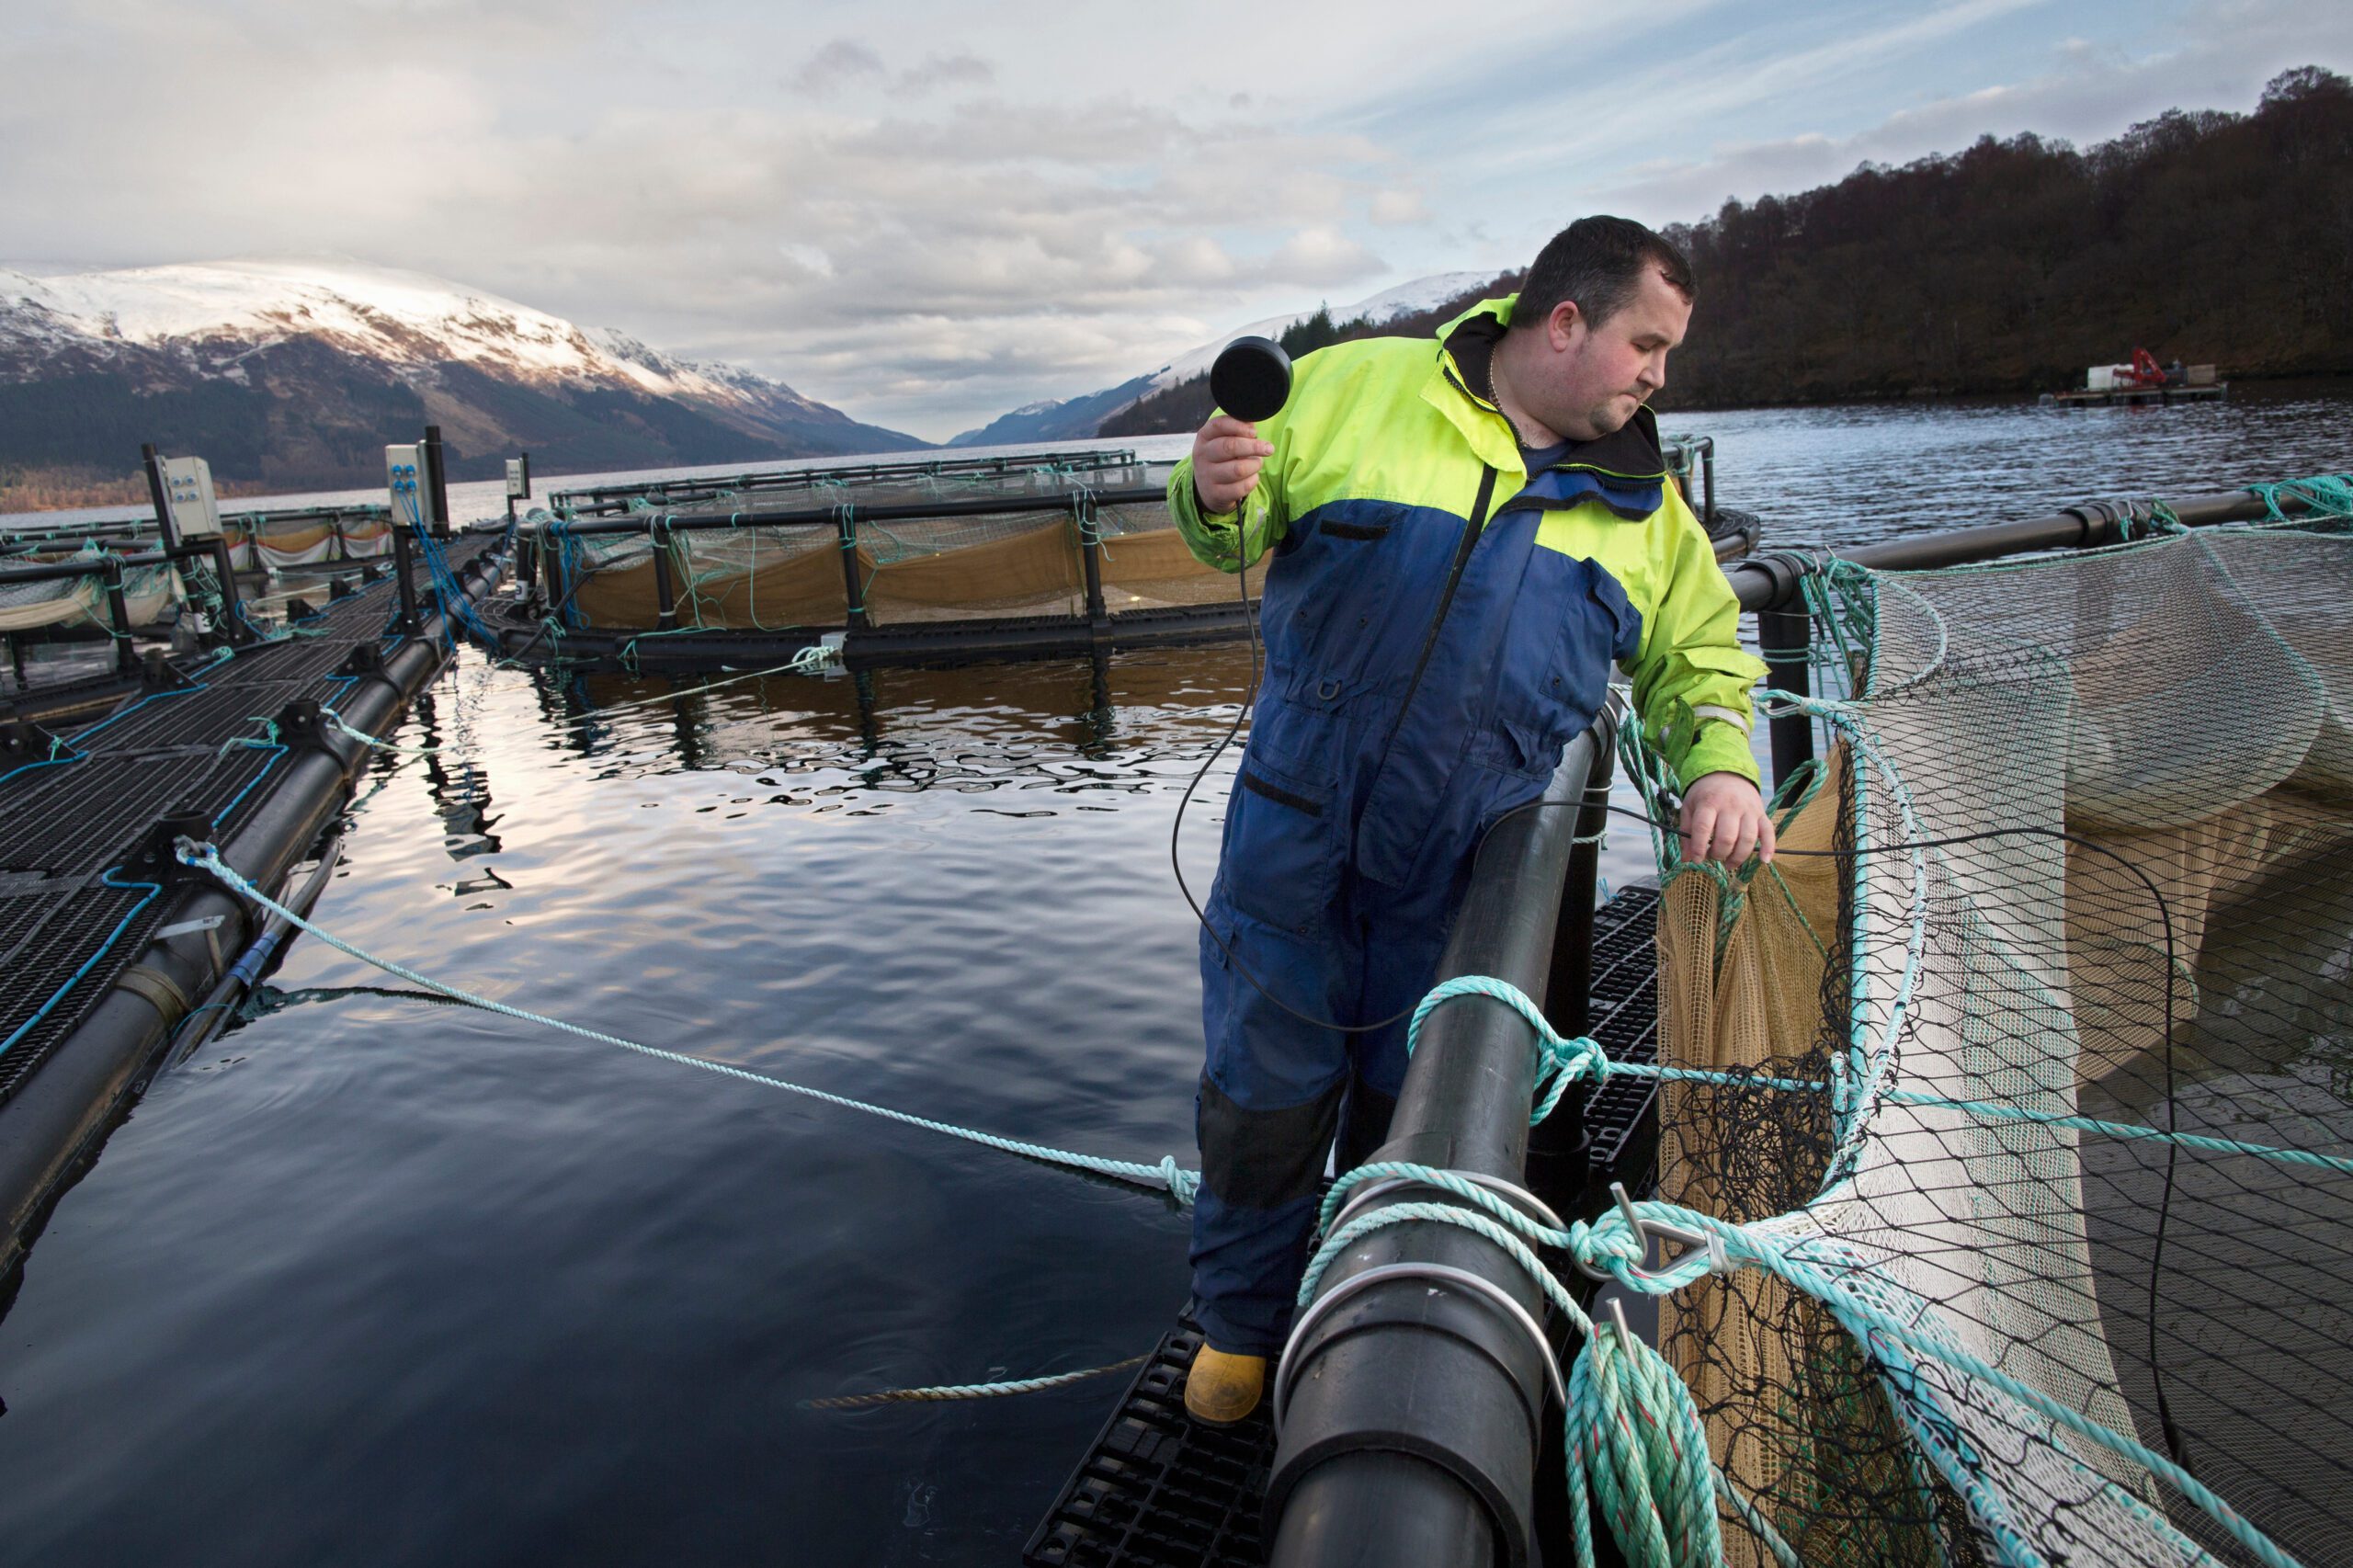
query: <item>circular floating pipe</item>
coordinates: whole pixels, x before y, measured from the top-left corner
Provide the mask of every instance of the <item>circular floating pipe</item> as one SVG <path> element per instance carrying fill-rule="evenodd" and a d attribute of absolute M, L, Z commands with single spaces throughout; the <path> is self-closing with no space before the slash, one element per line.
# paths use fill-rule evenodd
<path fill-rule="evenodd" d="M 1540 1449 L 1558 1415 L 1552 1405 L 1559 1371 L 1548 1345 L 1527 1330 L 1544 1312 L 1534 1284 L 1502 1248 L 1457 1226 L 1402 1224 L 1368 1235 L 1332 1262 L 1279 1373 L 1282 1424 L 1266 1507 L 1271 1568 L 1419 1568 L 1440 1561 L 1456 1568 L 1525 1567 L 1536 1559 L 1534 1480 Z M 1536 1057 L 1527 1022 L 1499 1004 L 1464 999 L 1433 1013 L 1414 1052 L 1381 1159 L 1443 1167 L 1518 1189 L 1526 1164 Z M 1496 827 L 1439 965 L 1438 975 L 1495 974 L 1540 999 L 1551 975 L 1555 931 L 1582 812 L 1562 809 L 1522 812 Z M 1608 739 L 1606 721 L 1571 744 L 1543 798 L 1579 804 Z M 1432 1195 L 1403 1186 L 1362 1199 L 1362 1211 Z M 1475 1290 L 1447 1280 L 1454 1269 L 1484 1282 Z M 1498 1299 L 1518 1303 L 1518 1314 L 1499 1310 Z"/>

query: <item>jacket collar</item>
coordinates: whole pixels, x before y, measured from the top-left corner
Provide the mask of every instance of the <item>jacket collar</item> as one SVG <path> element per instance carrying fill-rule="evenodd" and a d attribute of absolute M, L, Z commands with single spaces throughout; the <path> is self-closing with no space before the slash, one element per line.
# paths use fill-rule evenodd
<path fill-rule="evenodd" d="M 1436 365 L 1423 392 L 1424 399 L 1443 412 L 1483 460 L 1507 472 L 1521 470 L 1520 450 L 1516 432 L 1495 401 L 1492 387 L 1492 358 L 1510 322 L 1517 294 L 1480 302 L 1439 329 Z M 1665 479 L 1666 469 L 1653 410 L 1643 404 L 1620 429 L 1588 442 L 1575 443 L 1554 467 L 1586 471 L 1616 478 L 1656 482 Z"/>

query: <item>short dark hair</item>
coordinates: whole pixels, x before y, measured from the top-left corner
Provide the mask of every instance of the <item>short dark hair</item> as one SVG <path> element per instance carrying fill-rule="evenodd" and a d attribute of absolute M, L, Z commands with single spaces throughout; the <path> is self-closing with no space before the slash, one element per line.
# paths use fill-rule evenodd
<path fill-rule="evenodd" d="M 1575 221 L 1547 243 L 1530 267 L 1512 315 L 1515 328 L 1541 325 L 1563 301 L 1574 301 L 1590 326 L 1597 326 L 1632 301 L 1645 270 L 1655 266 L 1668 284 L 1689 301 L 1696 292 L 1689 261 L 1679 248 L 1654 231 L 1633 221 L 1611 216 L 1590 216 Z"/>

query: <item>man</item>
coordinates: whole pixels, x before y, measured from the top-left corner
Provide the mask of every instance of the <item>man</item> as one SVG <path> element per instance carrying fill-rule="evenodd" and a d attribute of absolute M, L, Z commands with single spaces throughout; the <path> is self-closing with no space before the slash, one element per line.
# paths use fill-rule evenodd
<path fill-rule="evenodd" d="M 1199 559 L 1233 572 L 1272 551 L 1260 605 L 1267 664 L 1229 813 L 1201 949 L 1207 1061 L 1197 1113 L 1204 1171 L 1193 1224 L 1194 1309 L 1207 1334 L 1186 1394 L 1196 1418 L 1228 1424 L 1254 1409 L 1290 1318 L 1326 1151 L 1338 1131 L 1343 1170 L 1381 1142 L 1405 1072 L 1404 1025 L 1345 1032 L 1408 1010 L 1429 988 L 1482 833 L 1505 812 L 1539 798 L 1566 744 L 1595 720 L 1615 660 L 1631 675 L 1636 707 L 1684 786 L 1684 853 L 1738 864 L 1773 843 L 1749 750 L 1750 689 L 1765 667 L 1736 646 L 1737 606 L 1701 528 L 1666 476 L 1648 402 L 1687 328 L 1695 287 L 1682 254 L 1639 223 L 1598 216 L 1575 222 L 1543 247 L 1519 295 L 1480 304 L 1427 341 L 1386 337 L 1331 347 L 1300 361 L 1290 404 L 1263 427 L 1213 416 L 1170 482 L 1170 507 Z"/>

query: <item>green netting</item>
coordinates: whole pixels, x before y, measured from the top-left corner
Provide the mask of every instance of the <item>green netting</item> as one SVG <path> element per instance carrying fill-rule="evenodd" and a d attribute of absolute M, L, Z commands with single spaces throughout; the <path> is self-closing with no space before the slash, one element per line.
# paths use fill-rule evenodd
<path fill-rule="evenodd" d="M 1662 1117 L 1661 1197 L 1732 1221 L 1759 1221 L 1839 1289 L 2151 1451 L 2154 1465 L 2114 1450 L 1953 1365 L 1848 1335 L 1816 1299 L 1756 1271 L 1703 1279 L 1663 1303 L 1663 1346 L 1696 1394 L 1715 1458 L 1807 1563 L 2263 1562 L 2165 1472 L 2175 1463 L 2302 1563 L 2353 1562 L 2353 1176 L 2194 1142 L 2219 1139 L 2342 1157 L 2353 1153 L 2353 489 L 2307 482 L 2266 525 L 2184 530 L 2084 556 L 1885 575 L 1827 564 L 1813 584 L 1813 675 L 1824 767 L 1811 800 L 1785 812 L 1785 846 L 1816 851 L 1733 877 L 1680 865 L 1662 841 L 1662 1058 L 1725 1078 L 1668 1086 Z M 1771 1561 L 1749 1531 L 1726 1524 L 1733 1562 Z M 2169 1135 L 2142 1139 L 2058 1119 L 2084 1118 Z"/>

